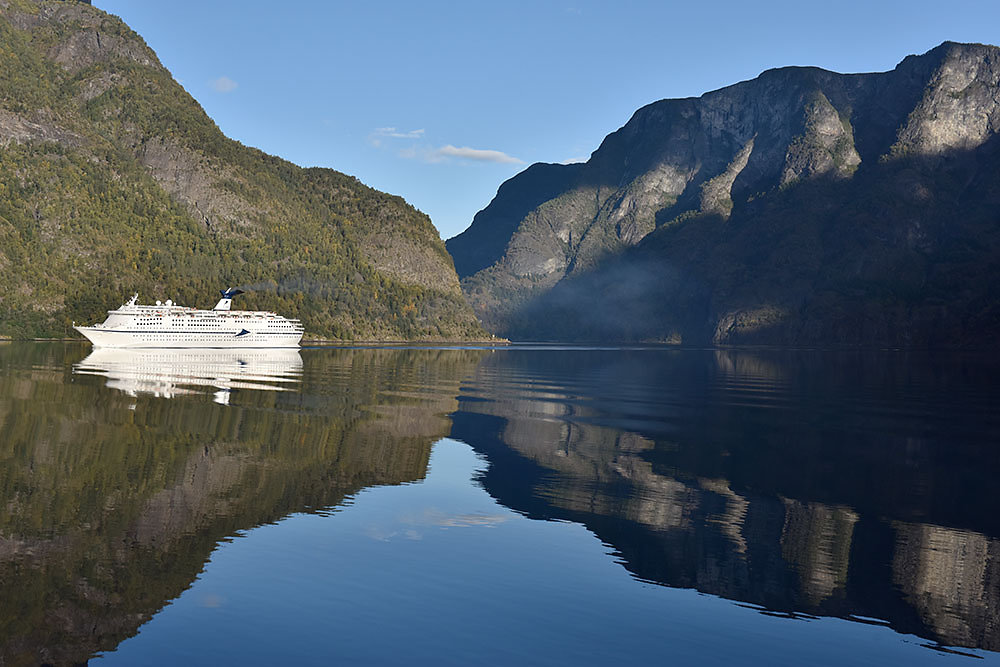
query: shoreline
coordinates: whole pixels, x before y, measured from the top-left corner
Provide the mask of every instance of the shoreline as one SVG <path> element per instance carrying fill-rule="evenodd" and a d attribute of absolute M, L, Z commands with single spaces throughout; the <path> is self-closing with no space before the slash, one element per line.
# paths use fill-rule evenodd
<path fill-rule="evenodd" d="M 899 353 L 960 352 L 997 354 L 993 348 L 978 345 L 926 346 L 906 347 L 874 343 L 869 345 L 804 344 L 800 345 L 750 344 L 710 344 L 702 345 L 665 342 L 567 341 L 513 341 L 500 337 L 489 339 L 428 339 L 342 340 L 318 338 L 302 339 L 298 349 L 313 348 L 343 348 L 360 347 L 369 348 L 406 346 L 427 347 L 498 347 L 563 348 L 677 350 L 698 350 L 760 352 L 846 352 L 865 353 L 876 352 Z M 12 338 L 0 335 L 0 345 L 25 342 L 54 342 L 90 344 L 85 338 Z M 241 348 L 133 348 L 143 349 L 245 349 Z M 275 349 L 271 348 L 244 348 L 249 349 Z"/>
<path fill-rule="evenodd" d="M 399 339 L 347 340 L 316 338 L 303 338 L 300 345 L 342 346 L 363 345 L 367 346 L 428 344 L 433 345 L 507 345 L 512 344 L 510 340 L 502 338 L 456 339 Z M 85 338 L 12 338 L 0 335 L 0 343 L 27 342 L 45 342 L 90 343 Z"/>

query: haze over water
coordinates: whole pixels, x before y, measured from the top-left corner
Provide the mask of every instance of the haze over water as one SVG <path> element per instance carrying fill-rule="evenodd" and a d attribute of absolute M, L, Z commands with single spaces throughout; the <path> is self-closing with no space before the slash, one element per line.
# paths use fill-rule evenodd
<path fill-rule="evenodd" d="M 716 664 L 969 664 L 970 656 L 1000 664 L 1000 568 L 998 363 L 980 354 L 530 347 L 491 349 L 303 349 L 298 353 L 94 352 L 81 345 L 16 343 L 0 347 L 0 664 L 73 664 L 98 656 L 97 664 L 275 664 L 607 664 L 620 661 Z"/>

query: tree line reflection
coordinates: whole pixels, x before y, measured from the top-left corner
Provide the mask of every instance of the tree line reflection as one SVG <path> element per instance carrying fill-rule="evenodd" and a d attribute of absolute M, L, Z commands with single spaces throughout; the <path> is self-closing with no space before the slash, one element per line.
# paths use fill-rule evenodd
<path fill-rule="evenodd" d="M 450 436 L 467 442 L 490 462 L 480 482 L 500 503 L 534 518 L 577 520 L 615 548 L 620 563 L 639 579 L 674 587 L 693 588 L 777 613 L 831 615 L 883 623 L 941 644 L 1000 650 L 1000 520 L 997 516 L 995 434 L 1000 431 L 991 379 L 997 367 L 978 358 L 929 358 L 883 354 L 665 350 L 306 350 L 286 358 L 120 355 L 104 359 L 76 346 L 0 344 L 0 513 L 1 661 L 5 664 L 72 663 L 113 648 L 193 582 L 218 543 L 242 531 L 302 511 L 329 511 L 365 487 L 422 480 L 434 441 Z"/>
<path fill-rule="evenodd" d="M 255 391 L 235 385 L 248 374 L 230 359 L 207 361 L 203 355 L 171 356 L 159 369 L 150 353 L 97 361 L 78 346 L 0 344 L 0 505 L 0 581 L 4 599 L 0 609 L 0 664 L 76 664 L 100 651 L 111 650 L 193 582 L 218 543 L 248 528 L 275 521 L 292 513 L 331 509 L 364 487 L 416 481 L 425 475 L 432 444 L 447 434 L 460 380 L 471 372 L 481 353 L 342 351 L 309 357 L 309 381 L 295 391 L 270 391 L 267 382 L 257 382 Z M 249 361 L 279 377 L 296 374 L 297 358 Z M 213 383 L 191 382 L 209 363 Z M 217 401 L 218 384 L 228 385 L 229 401 Z"/>

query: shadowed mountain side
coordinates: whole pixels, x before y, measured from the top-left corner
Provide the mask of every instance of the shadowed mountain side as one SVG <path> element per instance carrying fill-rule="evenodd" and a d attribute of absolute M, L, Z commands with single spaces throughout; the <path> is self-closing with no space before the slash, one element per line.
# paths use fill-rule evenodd
<path fill-rule="evenodd" d="M 582 165 L 565 165 L 536 163 L 520 174 L 502 184 L 494 200 L 496 205 L 488 207 L 477 214 L 473 223 L 479 233 L 464 232 L 446 241 L 447 250 L 455 260 L 455 268 L 459 277 L 469 276 L 492 265 L 502 258 L 507 243 L 516 230 L 516 223 L 524 218 L 534 208 L 551 199 L 574 183 L 581 174 Z"/>
<path fill-rule="evenodd" d="M 0 347 L 0 364 L 17 370 L 4 376 L 0 404 L 0 501 L 6 509 L 0 522 L 0 584 L 4 592 L 0 629 L 0 662 L 6 665 L 78 664 L 134 635 L 138 627 L 190 586 L 219 542 L 247 529 L 279 520 L 291 513 L 325 510 L 367 486 L 412 482 L 425 476 L 432 443 L 447 434 L 459 382 L 470 373 L 483 353 L 419 351 L 305 351 L 302 393 L 234 390 L 228 406 L 213 404 L 211 393 L 171 401 L 103 388 L 104 378 L 86 375 L 69 378 L 66 371 L 65 347 L 46 348 L 13 344 Z M 416 392 L 425 380 L 437 390 Z"/>
<path fill-rule="evenodd" d="M 997 301 L 981 280 L 996 277 L 998 215 L 1000 48 L 947 42 L 925 54 L 908 57 L 891 72 L 843 75 L 814 68 L 783 68 L 697 98 L 659 101 L 637 111 L 625 126 L 608 136 L 586 164 L 579 165 L 563 190 L 536 204 L 555 185 L 537 165 L 509 180 L 463 234 L 449 241 L 468 301 L 489 331 L 513 338 L 631 340 L 732 343 L 744 342 L 909 345 L 986 342 L 998 330 Z"/>
<path fill-rule="evenodd" d="M 728 219 L 716 214 L 702 214 L 662 227 L 631 248 L 590 270 L 561 281 L 549 291 L 511 310 L 505 335 L 524 339 L 662 341 L 702 344 L 739 343 L 929 346 L 983 344 L 992 340 L 1000 325 L 1000 160 L 1000 139 L 995 137 L 974 151 L 952 151 L 938 156 L 891 159 L 862 169 L 849 181 L 825 177 L 797 182 L 766 198 L 735 207 Z"/>
<path fill-rule="evenodd" d="M 771 611 L 885 619 L 897 631 L 920 635 L 945 644 L 1000 650 L 1000 587 L 1000 525 L 995 516 L 997 462 L 981 431 L 963 432 L 956 420 L 918 418 L 928 410 L 918 401 L 905 409 L 887 395 L 884 411 L 875 416 L 856 406 L 879 404 L 878 396 L 893 386 L 962 386 L 970 376 L 987 385 L 996 365 L 980 368 L 950 360 L 846 358 L 833 366 L 812 355 L 760 355 L 732 352 L 714 352 L 715 371 L 706 371 L 705 352 L 644 351 L 563 358 L 553 353 L 498 354 L 487 358 L 464 388 L 451 436 L 468 443 L 490 460 L 481 482 L 498 501 L 533 518 L 579 521 L 619 552 L 623 565 L 642 580 L 697 590 L 760 606 Z M 884 419 L 884 437 L 875 438 L 867 424 Z M 646 404 L 627 400 L 638 395 L 657 398 Z M 834 376 L 817 377 L 819 368 L 834 369 Z M 865 399 L 851 406 L 859 391 Z"/>
<path fill-rule="evenodd" d="M 227 138 L 167 70 L 141 38 L 118 19 L 84 3 L 49 0 L 15 0 L 0 3 L 0 46 L 5 56 L 0 81 L 0 276 L 0 334 L 18 338 L 71 335 L 70 322 L 94 322 L 137 290 L 147 300 L 171 298 L 182 304 L 209 306 L 218 288 L 253 284 L 255 293 L 242 296 L 244 308 L 273 310 L 302 320 L 309 335 L 329 338 L 379 340 L 484 338 L 484 333 L 464 301 L 450 256 L 428 217 L 397 197 L 369 188 L 353 177 L 325 168 L 303 168 Z"/>

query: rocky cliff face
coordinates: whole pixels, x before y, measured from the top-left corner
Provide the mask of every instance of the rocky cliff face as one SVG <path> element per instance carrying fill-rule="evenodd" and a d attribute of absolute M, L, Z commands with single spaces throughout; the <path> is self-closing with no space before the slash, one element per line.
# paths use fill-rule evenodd
<path fill-rule="evenodd" d="M 452 262 L 430 220 L 399 198 L 368 188 L 353 178 L 329 169 L 304 169 L 228 139 L 162 65 L 142 39 L 119 20 L 85 3 L 50 0 L 0 0 L 0 42 L 4 64 L 0 81 L 0 333 L 17 337 L 66 335 L 71 320 L 92 321 L 136 290 L 144 300 L 169 297 L 190 305 L 207 305 L 221 285 L 253 285 L 258 291 L 243 302 L 248 307 L 264 307 L 302 318 L 309 334 L 339 339 L 460 339 L 484 335 L 462 296 Z"/>
<path fill-rule="evenodd" d="M 997 133 L 1000 129 L 1000 48 L 946 43 L 923 55 L 908 57 L 889 73 L 843 75 L 814 68 L 781 68 L 695 99 L 663 100 L 639 109 L 625 126 L 607 137 L 585 165 L 535 165 L 508 181 L 463 234 L 447 241 L 468 298 L 488 329 L 514 337 L 643 339 L 697 342 L 868 342 L 913 344 L 978 339 L 995 331 L 999 309 L 983 285 L 973 285 L 998 259 Z"/>

